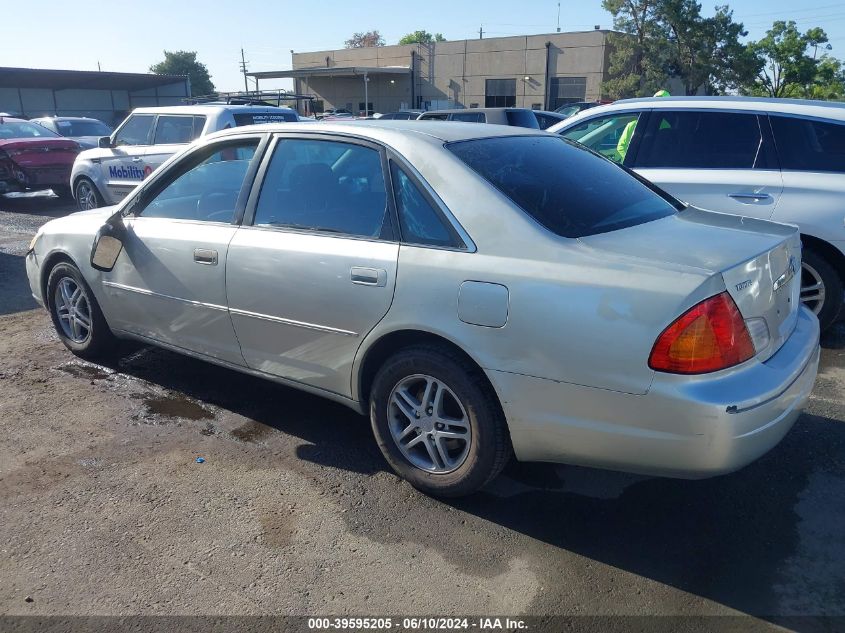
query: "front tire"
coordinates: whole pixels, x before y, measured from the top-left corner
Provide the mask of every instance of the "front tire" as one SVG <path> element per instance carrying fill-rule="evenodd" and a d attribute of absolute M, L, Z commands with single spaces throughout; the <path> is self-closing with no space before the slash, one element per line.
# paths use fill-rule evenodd
<path fill-rule="evenodd" d="M 479 369 L 460 355 L 448 349 L 435 346 L 414 346 L 401 351 L 387 360 L 378 372 L 373 383 L 370 400 L 370 417 L 376 440 L 384 456 L 395 472 L 421 491 L 437 496 L 454 497 L 471 494 L 496 477 L 510 458 L 511 446 L 507 426 L 498 400 Z"/>
<path fill-rule="evenodd" d="M 837 319 L 845 299 L 845 291 L 842 279 L 833 266 L 821 255 L 807 247 L 803 253 L 801 288 L 801 301 L 818 316 L 821 330 L 825 330 L 835 323 Z"/>
<path fill-rule="evenodd" d="M 116 340 L 110 329 L 94 296 L 78 269 L 70 263 L 63 262 L 56 265 L 51 271 L 48 279 L 46 297 L 48 308 L 56 331 L 63 344 L 76 355 L 86 359 L 93 359 L 101 357 L 114 350 L 116 345 Z"/>
<path fill-rule="evenodd" d="M 74 197 L 77 203 L 78 208 L 83 211 L 97 208 L 105 206 L 105 202 L 93 181 L 86 177 L 82 177 L 77 180 L 74 191 Z"/>

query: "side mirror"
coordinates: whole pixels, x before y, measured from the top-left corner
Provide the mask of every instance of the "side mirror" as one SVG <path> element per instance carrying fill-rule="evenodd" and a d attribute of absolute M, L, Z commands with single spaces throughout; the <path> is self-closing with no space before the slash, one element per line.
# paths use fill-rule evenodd
<path fill-rule="evenodd" d="M 107 272 L 111 271 L 114 267 L 123 247 L 123 240 L 126 230 L 123 224 L 121 215 L 119 213 L 110 217 L 97 233 L 92 248 L 90 262 L 92 267 L 100 271 Z"/>
<path fill-rule="evenodd" d="M 100 148 L 107 149 L 112 147 L 111 137 L 107 136 L 98 138 L 98 147 Z"/>

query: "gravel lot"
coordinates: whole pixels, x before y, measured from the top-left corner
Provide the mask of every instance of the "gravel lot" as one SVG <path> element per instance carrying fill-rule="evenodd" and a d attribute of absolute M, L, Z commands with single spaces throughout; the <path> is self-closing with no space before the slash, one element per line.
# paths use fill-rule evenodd
<path fill-rule="evenodd" d="M 0 200 L 0 615 L 96 614 L 501 615 L 756 615 L 769 620 L 784 616 L 845 614 L 845 322 L 824 338 L 821 372 L 808 409 L 780 446 L 752 466 L 730 476 L 695 482 L 648 478 L 565 466 L 512 464 L 498 481 L 472 498 L 445 502 L 422 496 L 389 472 L 371 437 L 368 421 L 339 405 L 154 348 L 135 348 L 110 367 L 87 364 L 72 357 L 54 336 L 48 316 L 29 296 L 22 255 L 38 225 L 70 211 L 48 194 Z"/>

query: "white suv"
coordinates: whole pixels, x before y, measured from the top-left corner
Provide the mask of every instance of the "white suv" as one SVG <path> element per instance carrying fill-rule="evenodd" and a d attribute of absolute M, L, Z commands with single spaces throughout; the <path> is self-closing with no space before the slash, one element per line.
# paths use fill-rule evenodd
<path fill-rule="evenodd" d="M 804 248 L 801 299 L 817 314 L 823 329 L 835 322 L 843 303 L 843 281 L 845 277 L 845 105 L 814 101 L 734 97 L 669 97 L 625 100 L 583 112 L 547 130 L 579 142 L 642 175 L 676 197 L 698 207 L 726 213 L 767 219 L 799 225 Z"/>
<path fill-rule="evenodd" d="M 116 204 L 168 158 L 200 136 L 232 127 L 266 123 L 291 122 L 300 120 L 295 110 L 282 107 L 216 104 L 136 108 L 110 136 L 99 139 L 99 147 L 81 152 L 74 161 L 70 184 L 79 209 L 85 210 L 102 206 Z"/>

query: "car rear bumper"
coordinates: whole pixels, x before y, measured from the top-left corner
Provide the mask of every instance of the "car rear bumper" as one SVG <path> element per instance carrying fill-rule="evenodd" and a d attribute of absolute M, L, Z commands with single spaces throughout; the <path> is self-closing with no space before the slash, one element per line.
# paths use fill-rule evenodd
<path fill-rule="evenodd" d="M 815 380 L 819 358 L 819 328 L 817 318 L 802 307 L 795 330 L 779 351 L 765 362 L 749 362 L 739 368 L 702 376 L 682 376 L 657 373 L 647 394 L 633 395 L 497 371 L 487 372 L 503 403 L 517 459 L 528 461 L 552 461 L 656 475 L 686 478 L 703 478 L 737 470 L 771 450 L 791 428 L 808 399 Z"/>

